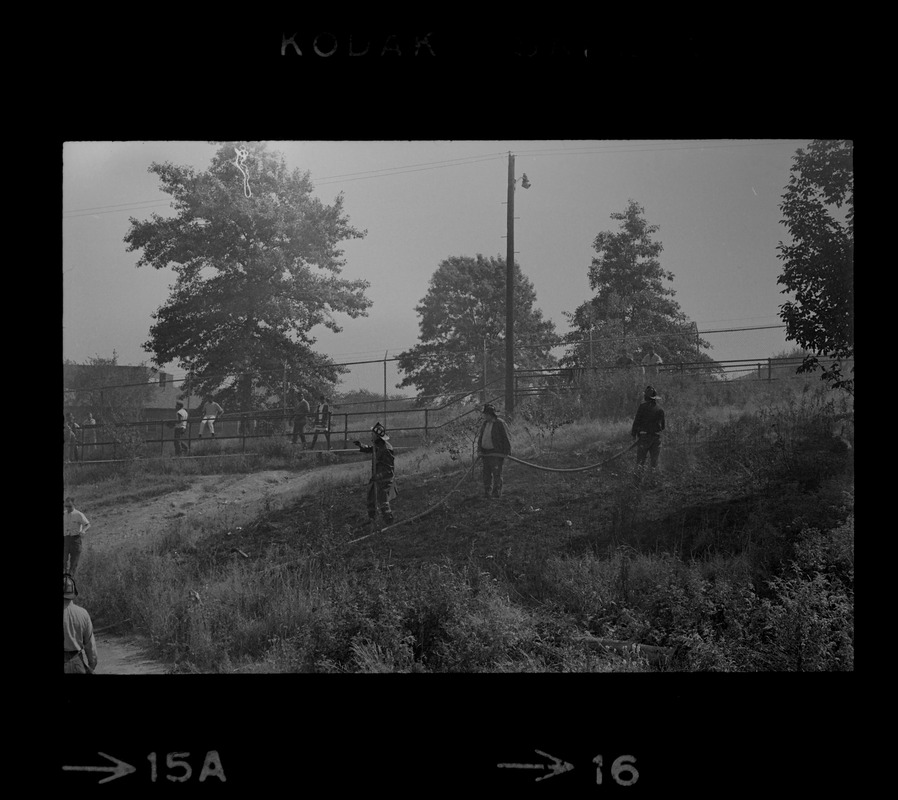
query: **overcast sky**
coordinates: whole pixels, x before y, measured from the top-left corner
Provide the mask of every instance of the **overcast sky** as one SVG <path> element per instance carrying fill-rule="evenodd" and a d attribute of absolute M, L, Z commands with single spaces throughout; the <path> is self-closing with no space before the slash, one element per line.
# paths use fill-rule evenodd
<path fill-rule="evenodd" d="M 391 357 L 417 343 L 419 318 L 415 311 L 439 262 L 450 256 L 505 256 L 508 153 L 515 154 L 515 176 L 527 174 L 532 187 L 515 193 L 515 248 L 517 261 L 535 287 L 538 306 L 561 334 L 569 329 L 564 315 L 591 296 L 587 278 L 596 233 L 619 228 L 609 215 L 623 211 L 631 198 L 644 207 L 647 223 L 660 226 L 654 240 L 662 242 L 661 266 L 674 274 L 675 300 L 700 331 L 782 325 L 777 309 L 787 298 L 776 281 L 783 268 L 775 247 L 786 238 L 779 205 L 796 150 L 807 146 L 809 139 L 759 140 L 368 141 L 269 142 L 270 148 L 283 153 L 289 166 L 310 171 L 317 197 L 329 204 L 342 191 L 345 211 L 354 227 L 368 230 L 364 238 L 346 242 L 344 278 L 369 280 L 372 306 L 362 319 L 339 318 L 343 332 L 315 329 L 318 349 L 339 362 Z M 129 218 L 170 213 L 169 200 L 148 168 L 154 160 L 205 169 L 217 147 L 205 142 L 67 142 L 63 149 L 63 357 L 79 362 L 117 352 L 120 365 L 151 361 L 141 345 L 148 339 L 152 313 L 166 301 L 175 272 L 135 266 L 139 254 L 127 252 L 123 241 Z M 718 360 L 766 358 L 791 348 L 781 327 L 760 330 L 705 334 Z M 354 366 L 339 388 L 383 390 L 383 366 Z M 391 395 L 401 377 L 391 362 L 386 376 Z"/>

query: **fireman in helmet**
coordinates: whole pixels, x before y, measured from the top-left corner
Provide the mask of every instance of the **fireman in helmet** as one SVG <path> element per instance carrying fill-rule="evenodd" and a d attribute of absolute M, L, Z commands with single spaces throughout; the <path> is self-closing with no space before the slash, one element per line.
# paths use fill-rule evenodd
<path fill-rule="evenodd" d="M 510 455 L 511 451 L 510 439 L 507 425 L 504 419 L 498 416 L 495 408 L 492 404 L 488 403 L 483 406 L 481 424 L 477 437 L 477 447 L 483 466 L 483 479 L 484 493 L 486 497 L 501 497 L 503 484 L 502 471 L 505 455 Z"/>
<path fill-rule="evenodd" d="M 367 507 L 369 519 L 373 527 L 378 509 L 388 524 L 395 520 L 389 503 L 397 494 L 394 484 L 394 452 L 384 426 L 377 422 L 371 430 L 371 445 L 364 445 L 358 440 L 354 440 L 360 451 L 372 455 L 371 477 L 368 484 Z"/>

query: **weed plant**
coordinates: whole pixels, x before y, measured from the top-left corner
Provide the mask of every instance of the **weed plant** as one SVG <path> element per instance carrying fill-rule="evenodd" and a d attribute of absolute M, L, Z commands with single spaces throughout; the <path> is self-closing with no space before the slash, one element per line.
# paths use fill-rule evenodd
<path fill-rule="evenodd" d="M 289 509 L 258 518 L 247 540 L 258 546 L 249 559 L 234 551 L 225 515 L 206 521 L 200 531 L 181 527 L 142 552 L 96 554 L 86 561 L 79 587 L 99 626 L 125 623 L 146 634 L 175 671 L 188 672 L 484 672 L 645 671 L 657 668 L 702 671 L 829 671 L 853 669 L 854 520 L 851 403 L 804 381 L 705 383 L 685 375 L 659 387 L 667 414 L 663 482 L 653 501 L 664 514 L 645 529 L 634 520 L 635 495 L 625 487 L 612 497 L 612 516 L 604 521 L 608 538 L 566 551 L 548 528 L 488 558 L 481 553 L 404 563 L 380 556 L 360 562 L 344 544 L 349 537 L 333 510 L 346 502 L 339 488 L 323 483 L 300 517 Z M 512 426 L 515 452 L 579 454 L 585 461 L 629 444 L 629 421 L 639 399 L 635 382 L 555 400 L 528 403 L 525 424 Z M 471 416 L 446 427 L 415 455 L 409 474 L 435 474 L 466 460 L 477 421 Z M 669 648 L 670 658 L 660 667 L 583 647 L 583 636 Z M 156 490 L 176 485 L 195 469 L 185 461 L 154 475 Z M 98 465 L 93 477 L 110 494 L 115 480 L 108 469 Z M 268 464 L 287 457 L 275 441 L 262 458 Z"/>

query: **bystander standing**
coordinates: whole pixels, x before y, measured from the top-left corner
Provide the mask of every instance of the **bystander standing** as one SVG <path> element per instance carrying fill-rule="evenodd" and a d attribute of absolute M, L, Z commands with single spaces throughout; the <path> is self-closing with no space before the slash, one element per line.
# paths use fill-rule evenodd
<path fill-rule="evenodd" d="M 185 440 L 187 435 L 188 413 L 184 407 L 183 401 L 176 401 L 176 419 L 173 432 L 175 456 L 177 457 L 185 455 L 189 452 L 188 446 Z"/>
<path fill-rule="evenodd" d="M 655 475 L 658 465 L 661 447 L 661 433 L 665 428 L 665 411 L 657 404 L 661 399 L 652 386 L 648 385 L 644 389 L 643 401 L 638 407 L 631 429 L 631 435 L 636 441 L 636 469 L 633 482 L 637 485 L 641 484 L 645 470 L 645 463 L 648 456 L 653 477 Z"/>
<path fill-rule="evenodd" d="M 81 556 L 83 544 L 83 538 L 90 526 L 90 522 L 84 514 L 75 508 L 73 498 L 67 496 L 64 501 L 64 573 L 75 574 Z"/>
<path fill-rule="evenodd" d="M 314 449 L 320 432 L 325 436 L 328 452 L 331 448 L 330 435 L 330 429 L 331 413 L 328 401 L 324 395 L 321 395 L 319 402 L 316 408 L 314 424 L 314 431 L 310 449 Z"/>
<path fill-rule="evenodd" d="M 64 674 L 93 674 L 98 664 L 98 656 L 91 618 L 87 610 L 73 602 L 78 593 L 73 577 L 64 573 Z"/>
<path fill-rule="evenodd" d="M 295 407 L 292 418 L 292 428 L 291 443 L 296 444 L 298 439 L 301 441 L 302 449 L 306 449 L 307 445 L 305 434 L 306 427 L 309 423 L 310 412 L 310 406 L 308 401 L 302 393 L 299 393 L 299 404 Z"/>

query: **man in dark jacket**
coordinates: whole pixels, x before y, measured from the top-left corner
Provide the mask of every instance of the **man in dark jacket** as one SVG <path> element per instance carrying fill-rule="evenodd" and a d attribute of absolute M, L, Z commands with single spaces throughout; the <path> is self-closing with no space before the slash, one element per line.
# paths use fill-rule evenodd
<path fill-rule="evenodd" d="M 636 367 L 637 363 L 627 351 L 623 350 L 622 349 L 614 364 L 620 368 L 629 368 Z"/>
<path fill-rule="evenodd" d="M 483 481 L 485 497 L 500 497 L 502 492 L 502 471 L 504 459 L 503 455 L 509 455 L 511 451 L 510 439 L 506 422 L 497 416 L 495 408 L 492 404 L 486 404 L 483 409 L 482 416 L 482 422 L 477 438 L 478 452 L 483 463 Z"/>
<path fill-rule="evenodd" d="M 640 482 L 647 457 L 650 457 L 650 462 L 653 472 L 657 467 L 661 446 L 661 433 L 665 428 L 665 411 L 657 404 L 661 399 L 651 385 L 645 387 L 643 401 L 638 407 L 631 429 L 631 435 L 636 441 L 636 472 L 633 478 L 637 484 Z"/>
<path fill-rule="evenodd" d="M 368 516 L 373 529 L 378 508 L 387 524 L 393 523 L 394 518 L 390 504 L 390 500 L 396 496 L 396 491 L 393 485 L 394 473 L 394 451 L 384 428 L 378 421 L 371 431 L 372 445 L 362 445 L 358 439 L 353 441 L 361 452 L 372 454 L 371 478 L 368 485 L 367 504 Z"/>

